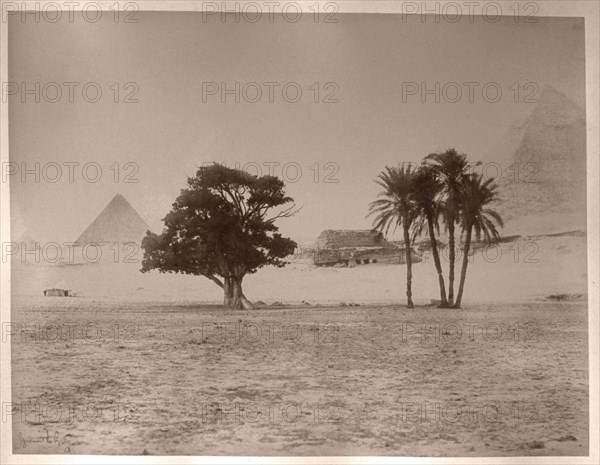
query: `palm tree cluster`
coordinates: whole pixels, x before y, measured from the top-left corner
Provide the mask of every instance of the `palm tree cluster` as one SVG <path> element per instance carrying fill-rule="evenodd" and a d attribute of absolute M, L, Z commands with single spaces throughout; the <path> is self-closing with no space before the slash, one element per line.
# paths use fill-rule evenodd
<path fill-rule="evenodd" d="M 373 227 L 387 234 L 392 226 L 402 228 L 406 251 L 407 278 L 406 291 L 408 308 L 413 308 L 412 295 L 412 244 L 417 237 L 425 233 L 429 236 L 435 268 L 437 272 L 440 295 L 440 308 L 460 308 L 462 300 L 473 233 L 478 242 L 482 236 L 490 243 L 499 239 L 496 225 L 503 226 L 502 217 L 489 207 L 497 198 L 497 186 L 492 178 L 485 180 L 482 175 L 470 172 L 471 165 L 465 154 L 458 153 L 454 148 L 443 152 L 428 155 L 415 170 L 410 164 L 399 167 L 387 167 L 378 176 L 375 181 L 382 189 L 377 200 L 371 203 L 369 216 L 374 216 Z M 449 261 L 447 293 L 440 257 L 437 237 L 440 233 L 440 220 L 448 233 Z M 464 237 L 463 259 L 458 292 L 454 297 L 457 227 Z"/>

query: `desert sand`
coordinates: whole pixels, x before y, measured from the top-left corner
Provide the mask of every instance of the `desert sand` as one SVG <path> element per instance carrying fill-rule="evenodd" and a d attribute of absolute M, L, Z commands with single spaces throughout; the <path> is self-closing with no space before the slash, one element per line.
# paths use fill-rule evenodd
<path fill-rule="evenodd" d="M 588 450 L 587 308 L 583 303 L 541 303 L 474 306 L 464 310 L 443 310 L 420 306 L 411 311 L 399 306 L 317 307 L 271 307 L 249 311 L 230 311 L 211 306 L 139 303 L 121 305 L 90 302 L 83 307 L 71 299 L 72 305 L 40 304 L 20 308 L 18 318 L 29 322 L 30 333 L 13 335 L 13 400 L 18 406 L 13 418 L 14 453 L 265 455 L 424 455 L 454 456 L 531 455 L 586 455 Z M 34 440 L 48 436 L 52 439 L 39 443 Z M 32 332 L 34 322 L 38 322 L 40 330 Z M 74 330 L 69 337 L 65 323 Z"/>
<path fill-rule="evenodd" d="M 585 236 L 533 238 L 502 246 L 500 259 L 476 254 L 470 266 L 463 310 L 442 310 L 428 304 L 437 297 L 434 267 L 430 260 L 414 265 L 415 310 L 404 308 L 404 265 L 366 265 L 353 268 L 316 268 L 305 263 L 293 263 L 282 270 L 264 269 L 244 282 L 249 297 L 265 303 L 253 311 L 225 310 L 208 302 L 220 302 L 219 288 L 199 277 L 138 273 L 139 264 L 105 263 L 55 266 L 17 262 L 13 268 L 12 335 L 4 338 L 12 343 L 13 445 L 14 453 L 264 455 L 423 455 L 456 456 L 585 455 L 588 450 L 588 382 Z M 43 298 L 40 288 L 62 284 L 80 294 L 72 298 Z M 533 241 L 538 245 L 534 255 L 522 248 Z M 548 296 L 566 294 L 564 302 Z"/>

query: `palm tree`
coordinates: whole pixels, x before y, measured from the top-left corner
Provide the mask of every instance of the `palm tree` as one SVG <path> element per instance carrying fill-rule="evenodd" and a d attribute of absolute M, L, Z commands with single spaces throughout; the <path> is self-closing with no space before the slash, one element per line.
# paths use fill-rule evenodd
<path fill-rule="evenodd" d="M 473 230 L 474 231 L 478 242 L 482 234 L 489 243 L 499 238 L 499 234 L 496 228 L 495 223 L 502 227 L 503 225 L 503 220 L 497 212 L 488 208 L 489 204 L 497 200 L 497 185 L 493 183 L 493 178 L 483 181 L 483 176 L 479 175 L 469 175 L 464 178 L 463 183 L 463 196 L 461 200 L 460 217 L 460 222 L 465 238 L 464 253 L 459 288 L 455 308 L 460 308 L 463 294 L 468 262 L 468 258 Z"/>
<path fill-rule="evenodd" d="M 406 291 L 408 308 L 413 308 L 412 295 L 412 265 L 410 231 L 411 226 L 416 217 L 416 208 L 413 198 L 414 185 L 416 174 L 409 166 L 400 168 L 396 167 L 387 167 L 380 173 L 375 181 L 384 190 L 379 194 L 379 198 L 370 204 L 370 212 L 368 216 L 375 215 L 373 224 L 374 228 L 383 232 L 387 235 L 391 226 L 402 226 L 406 251 L 407 279 Z"/>
<path fill-rule="evenodd" d="M 468 175 L 470 167 L 465 154 L 460 154 L 453 148 L 441 153 L 436 153 L 428 155 L 425 159 L 425 164 L 433 169 L 436 178 L 441 184 L 441 189 L 438 196 L 441 209 L 449 236 L 449 271 L 448 300 L 449 306 L 453 304 L 454 297 L 455 253 L 455 226 L 459 221 L 460 202 L 462 197 L 463 181 L 466 175 Z"/>
<path fill-rule="evenodd" d="M 440 308 L 447 308 L 448 304 L 442 268 L 437 246 L 436 231 L 439 233 L 439 225 L 438 221 L 439 209 L 436 199 L 441 189 L 441 184 L 436 177 L 434 171 L 430 166 L 422 165 L 417 171 L 415 180 L 413 197 L 417 208 L 418 215 L 413 225 L 413 241 L 416 236 L 422 234 L 424 228 L 427 227 L 433 254 L 434 262 L 438 276 L 440 295 Z"/>

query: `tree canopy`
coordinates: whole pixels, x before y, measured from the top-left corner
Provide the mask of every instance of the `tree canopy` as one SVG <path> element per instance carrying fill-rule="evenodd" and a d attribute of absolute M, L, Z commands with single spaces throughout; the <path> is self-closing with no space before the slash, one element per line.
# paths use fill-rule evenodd
<path fill-rule="evenodd" d="M 239 307 L 251 306 L 241 291 L 241 282 L 245 275 L 255 273 L 259 268 L 269 265 L 282 267 L 286 265 L 285 257 L 293 253 L 296 243 L 278 232 L 276 220 L 290 216 L 297 212 L 292 198 L 286 195 L 283 181 L 273 176 L 257 176 L 217 164 L 199 168 L 195 176 L 188 179 L 186 188 L 182 189 L 171 210 L 163 219 L 165 226 L 162 233 L 158 235 L 148 231 L 142 243 L 144 254 L 141 271 L 146 272 L 155 269 L 163 273 L 180 273 L 205 276 L 225 290 L 225 305 Z M 238 298 L 234 295 L 236 291 L 240 294 Z"/>

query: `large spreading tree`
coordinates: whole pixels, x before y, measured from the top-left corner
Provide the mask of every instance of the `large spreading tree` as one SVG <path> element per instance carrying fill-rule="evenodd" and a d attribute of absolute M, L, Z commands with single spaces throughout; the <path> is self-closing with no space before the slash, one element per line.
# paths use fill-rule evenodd
<path fill-rule="evenodd" d="M 275 221 L 280 218 L 288 217 L 297 212 L 292 198 L 286 195 L 283 181 L 273 176 L 254 176 L 244 171 L 232 169 L 218 164 L 200 167 L 195 176 L 188 179 L 186 188 L 182 189 L 171 210 L 163 220 L 165 226 L 160 236 L 148 231 L 142 243 L 144 254 L 141 271 L 146 272 L 155 269 L 162 273 L 181 273 L 203 276 L 212 281 L 224 291 L 224 306 L 232 308 L 252 309 L 252 304 L 245 296 L 242 289 L 242 281 L 246 275 L 254 273 L 260 268 L 267 265 L 282 267 L 286 265 L 285 257 L 293 253 L 297 245 L 294 241 L 279 234 Z"/>

